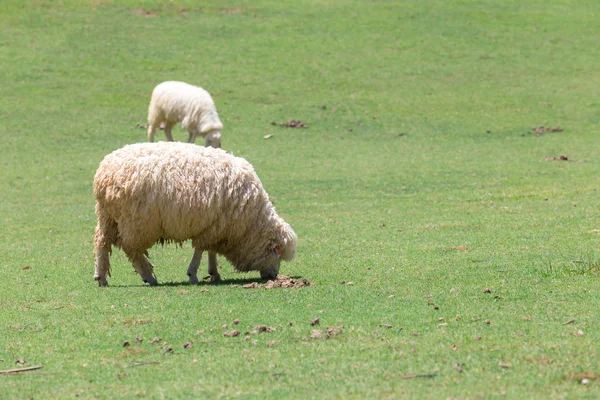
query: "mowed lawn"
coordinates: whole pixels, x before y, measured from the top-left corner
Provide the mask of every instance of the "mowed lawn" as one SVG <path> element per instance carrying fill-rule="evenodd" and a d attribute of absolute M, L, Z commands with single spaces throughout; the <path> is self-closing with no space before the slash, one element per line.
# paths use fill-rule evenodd
<path fill-rule="evenodd" d="M 600 394 L 599 329 L 600 275 L 600 4 L 592 0 L 424 1 L 146 1 L 4 0 L 0 12 L 0 399 L 88 398 L 458 398 L 597 398 Z M 243 285 L 261 280 L 258 273 L 239 274 L 220 257 L 222 284 L 187 285 L 186 269 L 192 254 L 191 245 L 156 247 L 149 251 L 160 286 L 145 287 L 120 249 L 113 249 L 111 287 L 99 289 L 94 281 L 93 233 L 96 223 L 91 180 L 103 156 L 127 144 L 145 141 L 147 108 L 153 86 L 165 80 L 181 80 L 201 86 L 212 94 L 224 125 L 223 148 L 251 161 L 281 216 L 298 232 L 298 258 L 281 266 L 281 274 L 309 280 L 313 286 L 293 289 L 246 289 Z M 307 129 L 280 127 L 291 119 L 304 122 Z M 38 366 L 37 370 L 5 374 L 6 370 Z M 174 137 L 183 141 L 188 135 L 177 126 Z"/>

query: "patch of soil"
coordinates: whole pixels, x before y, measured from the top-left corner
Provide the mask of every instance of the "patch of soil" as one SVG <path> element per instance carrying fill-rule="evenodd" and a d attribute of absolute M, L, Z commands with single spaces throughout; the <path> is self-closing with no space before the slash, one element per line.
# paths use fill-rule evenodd
<path fill-rule="evenodd" d="M 276 287 L 287 288 L 295 288 L 300 287 L 311 286 L 311 283 L 306 279 L 295 279 L 284 275 L 280 275 L 274 280 L 270 280 L 264 285 L 265 289 L 278 288 Z"/>
<path fill-rule="evenodd" d="M 277 124 L 275 121 L 271 122 L 271 125 L 279 125 L 280 127 L 295 128 L 308 128 L 308 126 L 304 123 L 298 120 L 291 120 L 286 122 Z"/>
<path fill-rule="evenodd" d="M 578 373 L 574 373 L 566 374 L 565 376 L 567 380 L 571 380 L 580 381 L 584 379 L 593 380 L 600 380 L 600 375 L 596 374 L 592 372 L 576 372 Z"/>
<path fill-rule="evenodd" d="M 261 284 L 257 282 L 253 282 L 248 284 L 244 284 L 242 288 L 250 289 L 259 288 L 263 287 L 264 289 L 281 288 L 296 288 L 300 287 L 311 286 L 311 283 L 306 279 L 295 279 L 284 275 L 280 275 L 274 280 L 268 280 L 265 284 Z"/>
<path fill-rule="evenodd" d="M 559 161 L 578 162 L 582 162 L 581 160 L 577 160 L 570 158 L 566 155 L 561 155 L 558 157 L 546 157 L 541 160 L 546 161 Z"/>
<path fill-rule="evenodd" d="M 157 15 L 155 11 L 139 8 L 135 8 L 137 9 L 131 10 L 132 14 L 140 16 L 148 17 L 149 18 L 156 17 Z"/>
<path fill-rule="evenodd" d="M 137 357 L 141 355 L 149 353 L 145 349 L 138 347 L 128 347 L 117 356 L 120 358 Z"/>
<path fill-rule="evenodd" d="M 137 123 L 136 126 L 138 128 L 146 130 L 148 129 L 148 125 L 147 124 L 143 124 Z M 165 125 L 163 124 L 165 123 L 161 123 L 158 129 L 160 130 L 164 130 Z"/>
<path fill-rule="evenodd" d="M 265 325 L 256 325 L 254 330 L 250 331 L 245 333 L 245 335 L 250 335 L 267 332 L 267 333 L 271 332 L 276 331 L 276 328 L 269 327 Z"/>
<path fill-rule="evenodd" d="M 326 328 L 328 337 L 333 337 L 339 334 L 343 333 L 344 327 L 342 326 L 332 326 Z"/>
<path fill-rule="evenodd" d="M 562 128 L 557 126 L 555 127 L 536 126 L 528 133 L 532 133 L 535 136 L 540 136 L 545 133 L 550 132 L 562 132 L 563 130 Z"/>

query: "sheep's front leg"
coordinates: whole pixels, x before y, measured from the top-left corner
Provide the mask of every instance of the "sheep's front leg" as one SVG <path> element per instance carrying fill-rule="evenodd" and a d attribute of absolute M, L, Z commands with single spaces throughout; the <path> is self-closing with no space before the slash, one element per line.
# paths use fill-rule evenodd
<path fill-rule="evenodd" d="M 125 253 L 131 261 L 134 268 L 138 273 L 141 277 L 143 281 L 151 286 L 155 286 L 158 284 L 153 272 L 154 267 L 152 265 L 148 260 L 144 254 L 135 254 L 130 253 L 124 249 Z"/>
<path fill-rule="evenodd" d="M 208 251 L 208 272 L 210 276 L 211 281 L 213 282 L 217 282 L 221 280 L 221 278 L 219 272 L 218 273 L 217 257 L 216 253 L 212 251 Z"/>
<path fill-rule="evenodd" d="M 189 277 L 189 283 L 192 284 L 196 284 L 200 281 L 198 281 L 197 272 L 198 271 L 201 260 L 201 258 L 203 251 L 198 249 L 194 249 L 194 254 L 188 268 L 187 274 Z"/>
<path fill-rule="evenodd" d="M 150 142 L 154 142 L 154 133 L 158 126 L 157 124 L 153 122 L 149 122 L 147 132 L 148 141 Z"/>
<path fill-rule="evenodd" d="M 166 135 L 168 141 L 174 141 L 171 131 L 172 131 L 173 123 L 171 123 L 167 121 L 166 123 L 165 121 L 164 131 Z"/>

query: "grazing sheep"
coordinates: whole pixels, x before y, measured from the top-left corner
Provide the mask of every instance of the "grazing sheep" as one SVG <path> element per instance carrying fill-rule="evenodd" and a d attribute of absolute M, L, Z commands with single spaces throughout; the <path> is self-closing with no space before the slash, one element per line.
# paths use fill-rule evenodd
<path fill-rule="evenodd" d="M 168 140 L 173 141 L 171 130 L 174 125 L 181 122 L 182 127 L 189 132 L 188 143 L 194 143 L 197 135 L 204 137 L 206 146 L 221 148 L 221 131 L 223 127 L 212 98 L 206 90 L 183 82 L 173 81 L 167 81 L 156 86 L 152 94 L 148 114 L 148 126 L 147 135 L 150 142 L 154 142 L 154 131 L 164 122 L 164 130 Z"/>
<path fill-rule="evenodd" d="M 208 271 L 212 281 L 220 280 L 216 260 L 217 252 L 226 257 L 238 271 L 259 270 L 263 279 L 275 278 L 278 274 L 281 260 L 292 260 L 296 247 L 296 235 L 290 226 L 277 214 L 252 166 L 245 160 L 231 155 L 220 149 L 176 142 L 160 142 L 128 145 L 107 155 L 100 164 L 94 179 L 94 190 L 98 223 L 95 232 L 95 279 L 100 286 L 106 286 L 110 270 L 109 256 L 113 245 L 123 250 L 144 282 L 154 285 L 158 284 L 146 253 L 155 243 L 174 242 L 179 244 L 190 239 L 195 252 L 187 270 L 190 283 L 198 283 L 197 272 L 203 250 L 209 252 Z"/>

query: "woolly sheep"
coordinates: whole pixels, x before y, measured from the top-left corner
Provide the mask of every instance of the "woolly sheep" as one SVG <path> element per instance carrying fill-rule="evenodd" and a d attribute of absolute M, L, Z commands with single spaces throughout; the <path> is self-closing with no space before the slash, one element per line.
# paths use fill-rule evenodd
<path fill-rule="evenodd" d="M 216 259 L 216 253 L 224 255 L 238 271 L 259 271 L 262 279 L 272 279 L 278 275 L 281 260 L 291 260 L 295 254 L 297 237 L 291 227 L 277 214 L 252 166 L 243 158 L 235 157 L 220 149 L 177 142 L 159 142 L 128 145 L 107 155 L 99 165 L 93 184 L 98 222 L 95 232 L 95 279 L 100 286 L 106 286 L 110 270 L 111 245 L 121 248 L 130 260 L 144 282 L 154 285 L 158 284 L 147 256 L 147 250 L 157 243 L 174 242 L 180 244 L 191 239 L 194 254 L 187 270 L 190 283 L 198 283 L 197 272 L 203 251 L 208 250 L 208 271 L 212 281 L 220 280 Z"/>
<path fill-rule="evenodd" d="M 169 141 L 173 141 L 171 130 L 174 125 L 181 122 L 182 127 L 189 132 L 188 143 L 194 143 L 197 135 L 204 137 L 206 146 L 221 148 L 221 131 L 223 127 L 218 115 L 215 105 L 211 96 L 205 89 L 182 82 L 174 81 L 167 81 L 156 86 L 152 94 L 148 114 L 148 128 L 147 133 L 149 142 L 154 142 L 154 131 L 163 123 L 166 136 Z"/>

